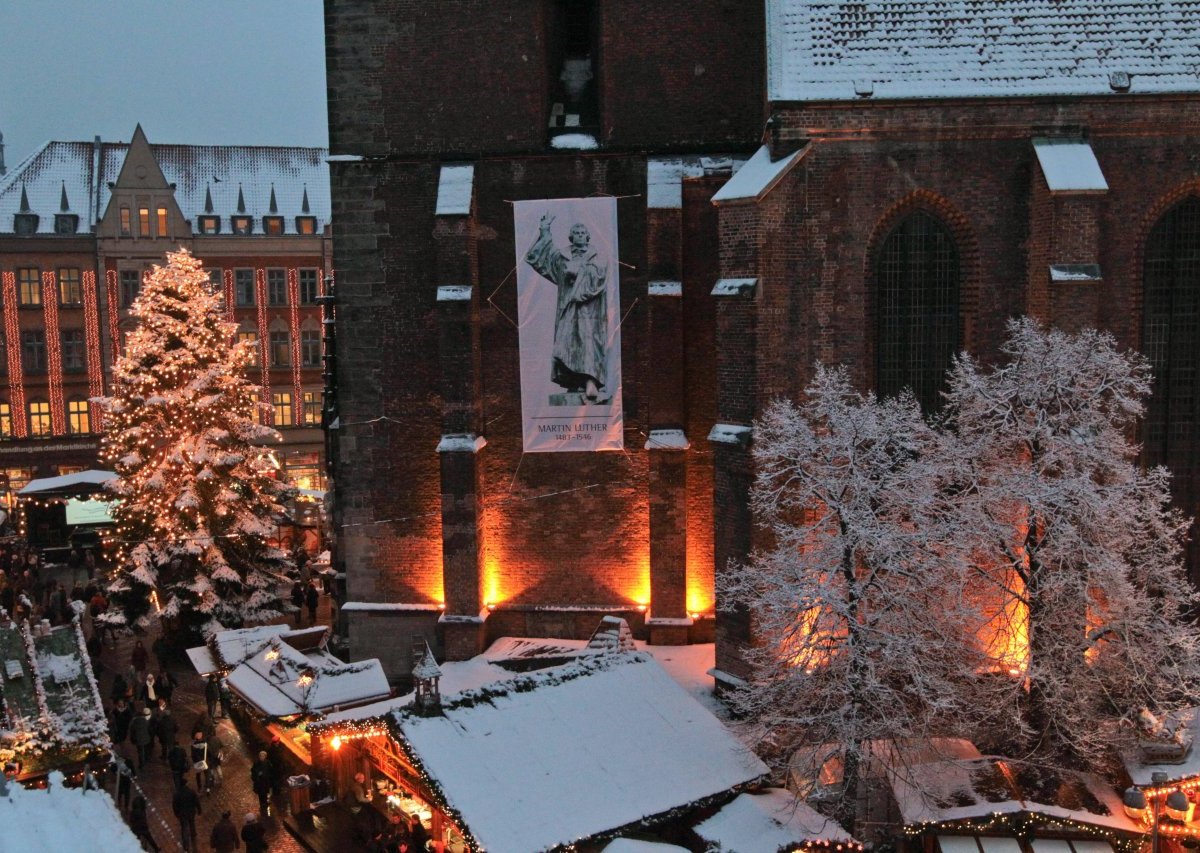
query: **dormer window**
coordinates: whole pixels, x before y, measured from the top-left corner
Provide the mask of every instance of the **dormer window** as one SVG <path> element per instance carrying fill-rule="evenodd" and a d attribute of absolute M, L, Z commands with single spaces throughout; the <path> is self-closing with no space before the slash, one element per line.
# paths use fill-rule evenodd
<path fill-rule="evenodd" d="M 55 233 L 59 235 L 68 235 L 75 234 L 78 228 L 78 223 L 79 217 L 75 214 L 68 214 L 60 213 L 55 215 Z"/>
<path fill-rule="evenodd" d="M 215 216 L 202 215 L 197 218 L 200 234 L 213 235 L 220 233 L 220 216 Z"/>
<path fill-rule="evenodd" d="M 597 26 L 596 3 L 592 0 L 557 0 L 551 22 L 549 66 L 550 102 L 549 132 L 551 137 L 565 134 L 580 133 L 596 135 L 599 129 L 599 116 L 595 59 L 598 55 L 596 42 Z"/>
<path fill-rule="evenodd" d="M 37 230 L 39 221 L 39 215 L 32 213 L 18 213 L 14 215 L 14 234 L 22 236 L 27 236 L 35 234 Z"/>
<path fill-rule="evenodd" d="M 284 218 L 281 216 L 263 216 L 263 229 L 265 234 L 270 235 L 282 235 L 284 232 Z"/>
<path fill-rule="evenodd" d="M 248 235 L 253 233 L 253 217 L 241 215 L 236 215 L 231 218 L 231 224 L 232 232 L 237 235 Z"/>
<path fill-rule="evenodd" d="M 310 216 L 299 216 L 295 218 L 296 233 L 303 235 L 312 235 L 316 233 L 316 217 Z"/>

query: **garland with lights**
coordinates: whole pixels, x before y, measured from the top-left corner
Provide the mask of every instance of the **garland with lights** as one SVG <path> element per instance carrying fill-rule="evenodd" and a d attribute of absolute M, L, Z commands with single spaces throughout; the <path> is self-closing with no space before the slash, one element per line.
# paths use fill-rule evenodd
<path fill-rule="evenodd" d="M 10 412 L 12 420 L 12 429 L 14 437 L 23 438 L 27 436 L 27 426 L 25 396 L 22 374 L 20 336 L 20 328 L 17 310 L 18 302 L 15 273 L 5 271 L 0 276 L 0 304 L 3 310 L 5 335 L 8 344 L 6 349 L 10 394 Z"/>
<path fill-rule="evenodd" d="M 89 396 L 93 398 L 102 396 L 104 392 L 104 383 L 100 341 L 100 324 L 99 319 L 97 283 L 94 271 L 87 270 L 82 273 L 84 321 L 86 349 L 86 362 L 89 384 Z M 91 432 L 99 432 L 102 428 L 102 416 L 98 409 L 92 412 Z"/>
<path fill-rule="evenodd" d="M 292 423 L 298 426 L 303 425 L 300 321 L 298 271 L 294 268 L 288 268 L 287 273 L 288 297 L 290 305 L 289 327 L 290 333 L 293 390 L 292 399 L 293 414 Z"/>
<path fill-rule="evenodd" d="M 47 355 L 48 392 L 51 415 L 51 433 L 57 435 L 66 433 L 61 346 L 56 275 L 53 271 L 42 272 L 42 297 L 45 331 L 45 340 Z"/>
<path fill-rule="evenodd" d="M 106 297 L 111 355 L 112 362 L 114 365 L 121 354 L 119 327 L 118 271 L 114 269 L 107 269 L 105 274 L 106 284 Z"/>
<path fill-rule="evenodd" d="M 185 628 L 209 630 L 271 620 L 283 611 L 276 578 L 292 565 L 283 552 L 267 544 L 288 488 L 276 479 L 259 446 L 266 440 L 280 440 L 279 434 L 257 422 L 252 387 L 244 377 L 252 352 L 249 344 L 236 341 L 236 325 L 224 319 L 223 295 L 194 256 L 183 250 L 167 254 L 168 265 L 153 267 L 130 311 L 138 324 L 128 335 L 126 352 L 113 365 L 111 395 L 98 401 L 106 415 L 101 457 L 119 476 L 107 489 L 120 502 L 114 506 L 116 557 L 122 568 L 109 590 L 113 606 L 100 620 L 109 624 L 146 626 L 160 615 Z"/>
<path fill-rule="evenodd" d="M 903 832 L 908 839 L 915 839 L 927 833 L 937 833 L 952 829 L 976 835 L 985 834 L 1003 834 L 1027 842 L 1046 829 L 1052 832 L 1072 832 L 1092 838 L 1101 838 L 1109 842 L 1118 853 L 1138 853 L 1144 842 L 1143 835 L 1117 831 L 1094 823 L 1027 812 L 993 813 L 987 818 L 958 820 L 943 822 L 928 821 L 905 826 Z"/>
<path fill-rule="evenodd" d="M 260 403 L 257 414 L 260 423 L 269 424 L 273 422 L 273 412 L 271 394 L 270 369 L 270 345 L 267 318 L 267 301 L 266 274 L 264 269 L 258 267 L 255 271 L 255 279 L 259 356 L 261 382 Z"/>

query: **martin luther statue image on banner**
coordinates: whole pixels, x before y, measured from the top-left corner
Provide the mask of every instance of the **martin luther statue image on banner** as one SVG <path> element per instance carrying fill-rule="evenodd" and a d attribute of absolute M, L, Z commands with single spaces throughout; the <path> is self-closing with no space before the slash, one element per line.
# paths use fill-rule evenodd
<path fill-rule="evenodd" d="M 555 216 L 546 213 L 540 218 L 538 235 L 525 257 L 525 262 L 557 288 L 557 308 L 555 317 L 551 367 L 551 381 L 564 389 L 564 393 L 549 395 L 549 405 L 556 406 L 603 405 L 612 401 L 607 379 L 608 311 L 607 298 L 608 264 L 591 246 L 591 233 L 585 224 L 577 223 L 571 226 L 567 252 L 554 246 L 551 229 Z"/>

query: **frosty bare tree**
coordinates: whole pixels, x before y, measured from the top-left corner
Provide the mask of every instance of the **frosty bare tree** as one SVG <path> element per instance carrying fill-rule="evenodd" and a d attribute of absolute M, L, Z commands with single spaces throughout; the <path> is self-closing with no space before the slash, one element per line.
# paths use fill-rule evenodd
<path fill-rule="evenodd" d="M 959 591 L 966 580 L 965 562 L 947 551 L 946 507 L 935 454 L 939 441 L 911 397 L 881 401 L 854 393 L 843 370 L 819 369 L 800 407 L 785 401 L 772 404 L 755 427 L 754 458 L 758 471 L 752 504 L 770 532 L 771 544 L 721 583 L 730 601 L 750 609 L 761 644 L 747 651 L 755 676 L 734 702 L 763 728 L 763 735 L 787 751 L 833 745 L 826 753 L 841 764 L 843 780 L 839 816 L 851 826 L 866 755 L 876 745 L 929 737 L 951 721 L 960 726 L 969 714 L 970 691 L 964 688 L 985 665 L 967 628 L 976 617 Z"/>
<path fill-rule="evenodd" d="M 258 423 L 255 400 L 242 372 L 251 359 L 249 344 L 234 341 L 235 325 L 222 319 L 222 298 L 197 260 L 181 248 L 148 275 L 132 311 L 138 325 L 128 335 L 126 352 L 114 365 L 111 396 L 101 401 L 105 412 L 103 454 L 119 476 L 112 489 L 120 501 L 116 509 L 118 532 L 127 566 L 113 587 L 114 621 L 143 624 L 155 615 L 149 597 L 156 592 L 164 616 L 190 627 L 234 626 L 278 616 L 277 572 L 288 567 L 284 553 L 267 545 L 285 486 L 271 477 L 262 443 L 279 440 L 277 432 Z"/>
<path fill-rule="evenodd" d="M 1141 472 L 1129 434 L 1142 412 L 1151 381 L 1146 361 L 1136 353 L 1119 351 L 1110 335 L 1092 331 L 1069 335 L 1027 319 L 1011 322 L 1001 364 L 987 370 L 965 355 L 951 373 L 948 413 L 953 430 L 941 457 L 953 462 L 960 492 L 955 505 L 963 534 L 975 536 L 978 571 L 991 583 L 999 582 L 1007 612 L 1022 622 L 1012 632 L 1029 636 L 1025 679 L 1012 681 L 1024 709 L 1026 742 L 1033 753 L 1054 760 L 1100 768 L 1121 740 L 1120 720 L 1133 718 L 1142 706 L 1162 712 L 1197 701 L 1199 634 L 1179 616 L 1197 597 L 1183 575 L 1181 556 L 1182 519 L 1168 508 L 1168 477 L 1164 470 Z"/>

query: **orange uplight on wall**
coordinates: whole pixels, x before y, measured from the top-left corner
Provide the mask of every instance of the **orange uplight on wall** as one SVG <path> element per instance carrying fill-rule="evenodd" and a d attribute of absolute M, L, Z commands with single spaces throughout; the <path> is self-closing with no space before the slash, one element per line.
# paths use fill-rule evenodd
<path fill-rule="evenodd" d="M 995 671 L 1006 672 L 1014 676 L 1021 675 L 1028 667 L 1029 657 L 1028 608 L 1020 598 L 1025 589 L 1019 577 L 1010 572 L 1000 587 L 1007 590 L 1006 600 L 995 603 L 993 614 L 979 631 L 979 640 L 984 653 L 995 663 Z"/>

